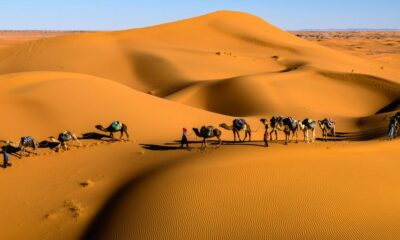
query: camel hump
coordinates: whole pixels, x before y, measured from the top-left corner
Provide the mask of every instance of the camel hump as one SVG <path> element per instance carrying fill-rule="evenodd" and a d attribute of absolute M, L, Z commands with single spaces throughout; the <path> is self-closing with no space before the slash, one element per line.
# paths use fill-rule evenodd
<path fill-rule="evenodd" d="M 61 139 L 65 141 L 73 139 L 72 138 L 72 134 L 68 131 L 66 131 L 60 134 Z"/>
<path fill-rule="evenodd" d="M 113 121 L 115 122 L 111 122 L 113 123 L 111 124 L 115 131 L 117 131 L 121 130 L 122 126 L 122 123 L 118 121 Z"/>
<path fill-rule="evenodd" d="M 214 130 L 214 127 L 212 126 L 203 126 L 200 131 L 201 135 L 211 137 Z"/>
<path fill-rule="evenodd" d="M 21 141 L 23 145 L 33 142 L 33 138 L 30 136 L 25 136 L 27 137 L 23 137 L 22 136 Z"/>
<path fill-rule="evenodd" d="M 243 119 L 234 119 L 233 122 L 234 127 L 239 130 L 240 130 L 244 129 L 246 125 L 246 121 Z"/>

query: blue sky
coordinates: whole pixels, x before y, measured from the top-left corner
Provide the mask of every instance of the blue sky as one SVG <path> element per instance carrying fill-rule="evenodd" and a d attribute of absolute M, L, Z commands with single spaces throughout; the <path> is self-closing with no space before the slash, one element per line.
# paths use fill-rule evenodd
<path fill-rule="evenodd" d="M 400 0 L 394 0 L 348 0 L 326 1 L 306 0 L 302 1 L 290 0 L 276 1 L 258 0 L 120 0 L 0 0 L 0 29 L 17 30 L 33 29 L 38 30 L 114 30 L 141 27 L 183 19 L 219 10 L 234 10 L 248 12 L 259 16 L 279 27 L 287 30 L 308 29 L 324 29 L 337 28 L 341 29 L 354 28 L 395 28 L 400 29 Z"/>

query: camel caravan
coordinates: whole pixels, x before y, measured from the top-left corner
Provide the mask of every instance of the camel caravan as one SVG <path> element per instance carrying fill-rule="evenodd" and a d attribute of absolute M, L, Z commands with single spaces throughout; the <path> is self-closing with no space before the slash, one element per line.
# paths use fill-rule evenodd
<path fill-rule="evenodd" d="M 2 150 L 4 157 L 4 161 L 8 160 L 8 154 L 13 153 L 21 159 L 22 157 L 27 156 L 31 154 L 38 155 L 38 148 L 49 148 L 57 152 L 58 152 L 62 149 L 65 151 L 69 150 L 73 146 L 81 148 L 82 144 L 76 134 L 70 131 L 65 131 L 60 133 L 56 139 L 54 136 L 49 137 L 49 141 L 46 140 L 39 142 L 31 136 L 25 136 L 21 138 L 18 144 L 14 144 L 10 141 L 3 141 L 4 145 L 2 148 Z M 118 121 L 114 121 L 106 128 L 101 125 L 96 125 L 95 128 L 103 132 L 108 133 L 108 135 L 103 135 L 111 139 L 111 141 L 115 141 L 114 133 L 120 133 L 120 137 L 119 140 L 123 140 L 122 139 L 125 134 L 127 142 L 129 139 L 128 129 L 124 123 Z M 4 169 L 5 168 L 12 165 L 8 164 L 3 164 Z M 28 148 L 32 149 L 32 153 L 27 151 Z"/>
<path fill-rule="evenodd" d="M 303 138 L 305 143 L 316 142 L 316 129 L 318 125 L 322 132 L 322 140 L 327 141 L 329 137 L 336 137 L 336 128 L 335 123 L 332 119 L 328 118 L 321 120 L 315 121 L 311 118 L 307 118 L 301 121 L 295 119 L 291 117 L 279 116 L 272 116 L 269 121 L 265 118 L 259 119 L 265 128 L 264 137 L 265 148 L 269 146 L 268 141 L 272 141 L 274 135 L 277 142 L 278 138 L 278 132 L 281 131 L 285 134 L 284 144 L 288 145 L 290 141 L 298 142 L 298 131 L 303 132 Z M 57 138 L 53 137 L 49 137 L 49 141 L 45 141 L 39 142 L 34 138 L 30 136 L 26 136 L 21 138 L 18 144 L 14 144 L 9 141 L 4 141 L 5 145 L 2 147 L 3 151 L 4 159 L 8 161 L 8 152 L 14 153 L 21 158 L 32 153 L 38 155 L 38 148 L 46 148 L 48 147 L 57 152 L 62 149 L 65 151 L 69 150 L 72 146 L 81 147 L 82 145 L 77 135 L 70 131 L 65 131 L 59 134 Z M 253 132 L 249 123 L 244 119 L 234 119 L 231 124 L 222 123 L 218 126 L 233 133 L 233 142 L 243 142 L 247 139 L 250 143 Z M 201 149 L 207 148 L 207 139 L 217 138 L 218 145 L 222 145 L 222 131 L 216 127 L 210 126 L 204 126 L 200 128 L 193 128 L 194 134 L 201 139 Z M 129 142 L 128 126 L 120 121 L 114 121 L 107 128 L 100 125 L 95 126 L 96 129 L 109 135 L 104 135 L 98 134 L 102 137 L 109 137 L 111 141 L 115 141 L 114 133 L 120 133 L 119 141 L 125 136 Z M 390 117 L 387 136 L 390 141 L 400 136 L 400 112 Z M 184 142 L 188 148 L 187 134 L 187 130 L 185 127 L 181 146 L 182 148 Z M 27 152 L 26 148 L 31 148 L 33 152 Z M 242 139 L 239 133 L 244 132 L 244 136 Z M 10 165 L 6 164 L 5 167 Z"/>
<path fill-rule="evenodd" d="M 260 119 L 261 123 L 265 126 L 264 140 L 266 148 L 268 145 L 268 139 L 272 141 L 274 135 L 277 142 L 279 130 L 285 134 L 284 144 L 288 145 L 290 141 L 294 141 L 298 144 L 298 132 L 302 130 L 304 138 L 304 142 L 310 143 L 309 131 L 311 134 L 311 142 L 315 142 L 316 138 L 316 134 L 317 122 L 309 118 L 299 121 L 291 117 L 279 116 L 273 116 L 269 121 L 265 118 Z M 225 130 L 232 131 L 233 135 L 233 142 L 236 143 L 238 138 L 239 142 L 241 142 L 248 140 L 250 143 L 253 130 L 252 132 L 250 125 L 243 119 L 234 119 L 231 125 L 224 123 L 222 123 L 218 126 Z M 200 130 L 197 128 L 192 128 L 197 137 L 203 138 L 201 148 L 206 148 L 206 139 L 213 138 L 217 138 L 220 146 L 222 144 L 221 137 L 222 132 L 219 129 L 212 126 L 203 126 Z M 318 120 L 318 124 L 323 134 L 323 139 L 324 141 L 328 140 L 328 137 L 335 137 L 335 123 L 332 119 L 326 118 L 322 120 Z M 240 133 L 244 131 L 245 136 L 241 140 Z"/>

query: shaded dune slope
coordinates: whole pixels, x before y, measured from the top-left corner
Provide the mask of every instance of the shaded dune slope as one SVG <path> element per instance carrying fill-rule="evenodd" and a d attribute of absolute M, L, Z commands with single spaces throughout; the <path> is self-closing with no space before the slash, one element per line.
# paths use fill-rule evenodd
<path fill-rule="evenodd" d="M 229 158 L 224 157 L 229 153 L 222 152 L 186 161 L 177 161 L 173 164 L 164 165 L 133 179 L 112 197 L 108 205 L 99 214 L 91 227 L 81 239 L 152 239 L 156 238 L 177 239 L 237 239 L 379 239 L 396 239 L 399 227 L 393 214 L 394 209 L 399 209 L 400 194 L 393 180 L 399 178 L 395 170 L 381 164 L 374 156 L 383 154 L 378 150 L 360 148 L 362 160 L 352 158 L 350 149 L 335 150 L 321 159 L 315 158 L 314 153 L 323 154 L 324 150 L 309 151 L 303 148 L 290 149 L 302 156 L 302 160 L 292 158 L 293 151 L 271 151 L 268 158 L 264 157 L 264 150 L 248 152 L 245 161 L 242 153 L 230 149 Z M 395 156 L 387 153 L 382 155 L 389 166 L 399 166 Z M 397 147 L 394 145 L 386 145 L 382 148 L 389 152 Z M 382 198 L 381 194 L 389 194 L 389 198 Z M 120 225 L 120 219 L 126 220 Z"/>

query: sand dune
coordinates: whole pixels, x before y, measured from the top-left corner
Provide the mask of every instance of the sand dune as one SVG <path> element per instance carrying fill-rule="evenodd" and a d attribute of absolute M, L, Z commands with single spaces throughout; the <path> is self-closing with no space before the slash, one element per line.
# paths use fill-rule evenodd
<path fill-rule="evenodd" d="M 400 195 L 397 187 L 398 175 L 395 170 L 399 165 L 396 157 L 389 153 L 398 148 L 398 144 L 370 144 L 359 146 L 334 146 L 329 150 L 316 146 L 296 147 L 284 152 L 277 147 L 266 155 L 264 149 L 240 150 L 232 148 L 205 156 L 200 156 L 189 161 L 181 161 L 134 178 L 115 196 L 107 207 L 98 215 L 98 219 L 84 238 L 91 239 L 153 239 L 157 238 L 180 239 L 309 239 L 396 239 L 399 228 L 396 218 Z M 119 224 L 121 219 L 125 219 L 124 224 Z M 356 151 L 359 158 L 353 158 Z M 365 147 L 371 147 L 366 152 Z M 382 155 L 382 150 L 388 153 Z"/>
<path fill-rule="evenodd" d="M 0 172 L 0 187 L 8 192 L 0 197 L 0 202 L 7 210 L 0 219 L 6 239 L 153 239 L 213 239 L 302 239 L 306 238 L 325 239 L 395 239 L 399 232 L 398 222 L 397 158 L 398 141 L 390 143 L 381 140 L 385 135 L 389 116 L 400 109 L 400 72 L 389 64 L 337 51 L 297 37 L 273 26 L 259 18 L 245 13 L 222 11 L 186 20 L 145 28 L 114 32 L 83 33 L 43 39 L 0 49 L 0 107 L 4 116 L 0 120 L 0 140 L 11 140 L 15 143 L 22 136 L 30 135 L 42 141 L 67 129 L 80 135 L 97 131 L 93 126 L 119 120 L 127 124 L 131 137 L 130 141 L 115 143 L 93 139 L 82 139 L 83 147 L 57 154 L 49 149 L 40 149 L 40 156 L 18 160 L 12 155 L 13 167 Z M 310 117 L 316 119 L 331 117 L 337 121 L 337 141 L 283 146 L 281 141 L 271 142 L 271 149 L 262 148 L 263 127 L 258 118 L 276 114 L 289 115 L 299 119 Z M 206 151 L 199 151 L 197 142 L 191 143 L 192 151 L 179 151 L 179 141 L 182 129 L 231 122 L 237 116 L 246 117 L 253 130 L 253 142 L 232 144 L 232 131 L 223 130 L 224 145 L 218 149 L 213 145 Z M 190 130 L 190 141 L 200 141 Z"/>

